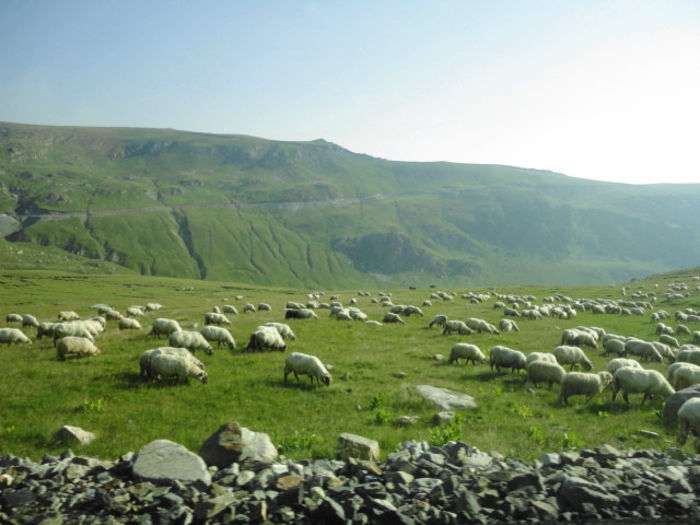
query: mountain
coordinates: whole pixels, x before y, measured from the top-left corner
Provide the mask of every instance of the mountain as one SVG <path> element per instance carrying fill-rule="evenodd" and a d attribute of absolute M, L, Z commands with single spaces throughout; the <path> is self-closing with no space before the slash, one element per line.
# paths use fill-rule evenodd
<path fill-rule="evenodd" d="M 161 129 L 61 127 L 0 123 L 0 233 L 5 239 L 58 247 L 80 257 L 114 263 L 141 273 L 300 287 L 354 287 L 366 285 L 579 284 L 618 282 L 653 273 L 697 265 L 700 260 L 700 184 L 635 186 L 577 179 L 551 172 L 496 165 L 396 162 L 354 153 L 326 141 L 284 142 L 239 135 L 220 135 Z"/>

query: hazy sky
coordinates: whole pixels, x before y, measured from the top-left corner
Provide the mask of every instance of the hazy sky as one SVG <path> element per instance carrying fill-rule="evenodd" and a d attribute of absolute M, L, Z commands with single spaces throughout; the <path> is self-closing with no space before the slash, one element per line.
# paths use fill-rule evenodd
<path fill-rule="evenodd" d="M 503 164 L 556 171 L 577 177 L 636 183 L 700 181 L 700 1 L 646 0 L 394 1 L 262 1 L 0 0 L 0 120 L 38 124 L 149 127 L 250 135 L 283 140 L 327 139 L 351 150 L 389 159 Z"/>

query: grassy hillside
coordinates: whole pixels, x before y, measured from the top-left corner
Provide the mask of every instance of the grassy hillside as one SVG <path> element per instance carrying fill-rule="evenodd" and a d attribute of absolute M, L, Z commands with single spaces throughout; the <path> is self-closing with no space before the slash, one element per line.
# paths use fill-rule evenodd
<path fill-rule="evenodd" d="M 433 306 L 424 306 L 425 317 L 408 317 L 405 325 L 368 326 L 360 322 L 340 322 L 328 317 L 328 310 L 318 310 L 318 320 L 289 320 L 297 338 L 287 350 L 311 353 L 333 366 L 331 387 L 310 387 L 306 381 L 282 382 L 284 353 L 249 353 L 241 351 L 254 327 L 266 321 L 284 321 L 284 306 L 288 300 L 306 302 L 306 290 L 207 281 L 123 275 L 86 274 L 40 270 L 0 271 L 1 320 L 8 312 L 35 314 L 41 321 L 54 319 L 60 310 L 74 310 L 85 318 L 94 314 L 91 304 L 107 303 L 123 311 L 130 305 L 158 301 L 166 308 L 141 319 L 143 330 L 119 332 L 114 320 L 97 340 L 101 356 L 58 362 L 52 343 L 44 338 L 28 346 L 3 347 L 0 357 L 4 380 L 0 383 L 0 451 L 38 459 L 45 453 L 59 453 L 66 446 L 53 441 L 53 434 L 64 424 L 78 425 L 99 435 L 95 443 L 78 449 L 81 454 L 112 458 L 160 437 L 173 440 L 194 450 L 223 423 L 234 420 L 254 430 L 267 432 L 283 453 L 293 458 L 332 457 L 338 433 L 352 432 L 378 440 L 385 455 L 404 440 L 417 439 L 438 443 L 459 438 L 480 449 L 530 459 L 549 451 L 606 443 L 625 448 L 663 448 L 674 445 L 676 430 L 659 418 L 659 403 L 640 406 L 640 395 L 632 395 L 631 407 L 619 399 L 612 403 L 609 390 L 586 404 L 582 398 L 572 398 L 570 407 L 557 402 L 557 390 L 523 385 L 524 375 L 492 372 L 487 365 L 457 365 L 434 359 L 436 354 L 448 355 L 452 344 L 464 340 L 479 345 L 486 354 L 494 345 L 506 345 L 524 351 L 551 351 L 559 343 L 562 329 L 579 325 L 598 326 L 614 333 L 656 339 L 649 311 L 643 316 L 595 315 L 584 311 L 575 319 L 517 320 L 522 331 L 497 335 L 446 336 L 426 325 L 435 314 L 444 313 L 451 318 L 481 317 L 495 324 L 503 313 L 493 308 L 494 298 L 477 305 L 459 296 L 466 291 L 485 293 L 486 289 L 454 289 L 456 300 L 447 302 L 433 300 Z M 237 342 L 236 351 L 218 349 L 210 356 L 197 354 L 207 364 L 209 383 L 154 383 L 139 377 L 138 357 L 144 350 L 165 344 L 146 335 L 155 316 L 176 318 L 183 327 L 203 323 L 203 315 L 215 305 L 235 304 L 241 313 L 244 302 L 256 304 L 263 301 L 272 305 L 272 311 L 233 315 L 230 330 Z M 628 284 L 629 292 L 658 293 L 656 309 L 664 308 L 672 315 L 677 309 L 700 308 L 700 296 L 693 276 L 700 274 L 700 269 L 655 276 Z M 427 383 L 473 395 L 479 408 L 460 411 L 458 422 L 446 427 L 435 427 L 430 420 L 438 410 L 415 395 L 414 386 Z M 538 304 L 554 293 L 576 298 L 623 299 L 620 287 L 507 286 L 492 291 L 505 294 L 534 295 Z M 381 319 L 387 309 L 348 289 L 336 292 L 346 305 L 353 296 L 371 319 Z M 434 289 L 389 289 L 395 304 L 422 304 Z M 667 303 L 661 294 L 678 279 L 689 284 L 689 297 Z M 597 350 L 587 350 L 596 371 L 604 369 L 608 359 Z M 420 416 L 415 426 L 401 427 L 392 423 L 400 415 Z M 667 363 L 643 365 L 665 371 Z M 639 431 L 648 429 L 660 435 L 654 439 Z M 34 328 L 23 329 L 34 340 Z"/>
<path fill-rule="evenodd" d="M 581 180 L 550 172 L 492 165 L 393 162 L 356 154 L 328 142 L 281 142 L 250 137 L 148 129 L 47 127 L 0 123 L 0 214 L 0 229 L 8 240 L 56 246 L 76 255 L 118 263 L 142 274 L 251 282 L 302 287 L 352 287 L 380 285 L 466 285 L 504 283 L 603 283 L 623 281 L 639 275 L 695 265 L 700 258 L 700 185 L 631 186 Z"/>

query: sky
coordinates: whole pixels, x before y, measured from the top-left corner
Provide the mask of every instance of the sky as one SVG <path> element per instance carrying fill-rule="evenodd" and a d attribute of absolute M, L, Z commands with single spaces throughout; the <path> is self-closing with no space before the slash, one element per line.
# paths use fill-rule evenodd
<path fill-rule="evenodd" d="M 280 141 L 326 139 L 352 151 L 393 160 L 500 164 L 554 171 L 575 177 L 637 184 L 700 182 L 700 1 L 685 0 L 455 0 L 251 1 L 119 0 L 0 0 L 0 121 L 52 125 L 145 127 L 257 136 Z"/>

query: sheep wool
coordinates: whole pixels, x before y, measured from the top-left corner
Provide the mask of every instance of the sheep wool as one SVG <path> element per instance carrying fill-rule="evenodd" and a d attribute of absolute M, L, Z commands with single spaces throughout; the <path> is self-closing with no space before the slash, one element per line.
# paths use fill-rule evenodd
<path fill-rule="evenodd" d="M 160 337 L 160 335 L 169 335 L 174 332 L 182 329 L 179 324 L 176 320 L 165 318 L 158 318 L 153 321 L 152 328 L 148 335 L 151 335 L 155 337 Z"/>
<path fill-rule="evenodd" d="M 171 353 L 160 353 L 153 356 L 150 361 L 150 370 L 153 377 L 165 379 L 174 377 L 178 379 L 187 381 L 190 378 L 195 378 L 205 384 L 208 380 L 207 372 L 203 370 L 192 360 L 188 357 Z"/>
<path fill-rule="evenodd" d="M 0 328 L 0 343 L 13 344 L 25 343 L 26 344 L 32 344 L 32 342 L 20 329 L 14 328 Z"/>
<path fill-rule="evenodd" d="M 502 346 L 496 346 L 491 349 L 489 360 L 491 371 L 495 368 L 500 374 L 501 368 L 509 368 L 514 372 L 517 370 L 525 370 L 526 358 L 523 352 Z"/>
<path fill-rule="evenodd" d="M 229 331 L 225 328 L 217 326 L 209 325 L 204 327 L 200 331 L 201 335 L 209 342 L 216 342 L 219 347 L 223 343 L 231 350 L 235 350 L 235 340 Z"/>
<path fill-rule="evenodd" d="M 64 360 L 68 356 L 82 357 L 89 356 L 95 356 L 100 354 L 100 350 L 94 345 L 92 341 L 86 338 L 82 337 L 67 336 L 61 338 L 56 341 L 57 360 Z"/>
<path fill-rule="evenodd" d="M 546 382 L 549 389 L 555 383 L 560 384 L 566 372 L 562 366 L 557 363 L 554 363 L 542 360 L 534 360 L 527 365 L 526 370 L 527 374 L 525 382 L 531 381 L 536 387 L 539 382 Z"/>
<path fill-rule="evenodd" d="M 310 355 L 298 352 L 293 352 L 285 358 L 284 377 L 285 383 L 289 373 L 294 373 L 295 379 L 299 380 L 299 375 L 308 375 L 312 384 L 316 380 L 319 384 L 323 383 L 324 385 L 329 386 L 332 378 L 329 372 L 320 360 L 315 356 Z"/>
<path fill-rule="evenodd" d="M 661 373 L 655 370 L 638 369 L 627 367 L 622 367 L 615 372 L 614 376 L 614 389 L 612 399 L 614 401 L 618 392 L 623 390 L 623 398 L 628 405 L 630 403 L 628 396 L 631 393 L 643 393 L 642 403 L 656 395 L 666 397 L 674 393 L 675 390 Z"/>
<path fill-rule="evenodd" d="M 584 395 L 587 403 L 590 399 L 604 390 L 612 383 L 613 377 L 608 371 L 595 373 L 573 372 L 566 373 L 562 379 L 559 395 L 559 401 L 568 404 L 568 398 L 577 395 Z"/>
<path fill-rule="evenodd" d="M 286 344 L 284 340 L 277 330 L 274 327 L 261 325 L 257 327 L 254 333 L 250 336 L 248 344 L 244 350 L 267 350 L 265 349 L 284 351 L 286 350 Z"/>
<path fill-rule="evenodd" d="M 202 334 L 194 331 L 181 330 L 173 332 L 169 335 L 169 344 L 174 347 L 179 347 L 186 348 L 192 352 L 196 350 L 202 350 L 209 355 L 213 354 L 213 350 L 210 344 Z"/>
<path fill-rule="evenodd" d="M 554 349 L 553 353 L 557 361 L 561 365 L 569 364 L 571 370 L 577 365 L 581 365 L 584 369 L 588 371 L 592 369 L 592 363 L 581 349 L 581 348 L 575 346 L 561 345 Z"/>
<path fill-rule="evenodd" d="M 692 433 L 696 438 L 700 438 L 700 397 L 695 397 L 689 399 L 683 403 L 678 412 L 679 429 L 678 442 L 678 446 L 683 446 L 687 439 L 689 433 Z M 696 442 L 696 449 L 698 445 Z"/>
<path fill-rule="evenodd" d="M 475 364 L 477 363 L 483 363 L 486 361 L 486 357 L 476 345 L 465 343 L 458 343 L 452 346 L 448 362 L 451 363 L 455 362 L 459 363 L 459 359 L 465 359 L 467 363 L 471 362 Z"/>

